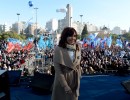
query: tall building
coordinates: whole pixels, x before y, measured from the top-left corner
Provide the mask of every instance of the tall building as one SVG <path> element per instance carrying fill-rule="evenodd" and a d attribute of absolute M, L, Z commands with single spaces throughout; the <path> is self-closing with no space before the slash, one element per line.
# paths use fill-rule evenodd
<path fill-rule="evenodd" d="M 129 31 L 127 32 L 130 32 L 130 28 L 129 26 Z"/>
<path fill-rule="evenodd" d="M 123 33 L 122 32 L 120 28 L 120 27 L 117 26 L 113 28 L 112 33 L 115 34 L 119 35 Z"/>
<path fill-rule="evenodd" d="M 58 21 L 58 33 L 61 33 L 64 28 L 66 24 L 66 19 L 61 19 L 59 20 Z"/>
<path fill-rule="evenodd" d="M 58 21 L 56 19 L 52 19 L 46 23 L 46 29 L 49 31 L 56 31 L 58 28 Z"/>
<path fill-rule="evenodd" d="M 89 32 L 94 31 L 99 31 L 98 27 L 92 24 L 87 23 L 86 26 L 87 24 L 87 29 Z"/>
<path fill-rule="evenodd" d="M 83 24 L 81 20 L 81 22 L 77 21 L 73 21 L 73 10 L 71 6 L 69 5 L 71 4 L 67 4 L 66 8 L 67 8 L 66 14 L 64 18 L 65 19 L 59 19 L 58 22 L 58 33 L 61 33 L 65 26 L 66 27 L 72 27 L 76 29 L 77 33 L 81 35 L 83 29 L 85 24 L 87 25 L 87 28 L 89 32 L 94 31 L 98 31 L 98 30 L 97 26 L 87 23 L 84 22 Z"/>
<path fill-rule="evenodd" d="M 0 33 L 10 31 L 10 27 L 6 22 L 5 24 L 1 24 L 0 27 Z"/>
<path fill-rule="evenodd" d="M 72 24 L 73 20 L 72 13 L 73 15 L 72 6 L 71 8 L 70 4 L 67 4 L 66 8 L 67 8 L 66 14 L 64 18 L 65 19 L 59 19 L 58 22 L 58 33 L 61 33 L 64 28 L 67 27 L 72 27 L 73 26 L 73 22 Z"/>
<path fill-rule="evenodd" d="M 74 30 L 78 31 L 76 32 L 81 35 L 81 33 L 83 29 L 84 25 L 82 24 L 80 24 L 82 23 L 78 21 L 74 21 L 72 24 L 72 27 L 76 29 Z"/>
<path fill-rule="evenodd" d="M 68 26 L 71 27 L 72 25 L 72 12 L 73 14 L 72 7 L 71 8 L 70 4 L 67 4 L 66 9 L 67 7 L 66 18 L 66 25 L 64 26 Z"/>
<path fill-rule="evenodd" d="M 22 31 L 23 33 L 23 31 L 25 28 L 25 23 L 23 22 L 17 22 L 13 24 L 12 25 L 12 30 L 18 33 L 19 35 Z"/>
<path fill-rule="evenodd" d="M 5 28 L 6 26 L 1 24 L 0 27 L 0 33 L 5 32 Z"/>

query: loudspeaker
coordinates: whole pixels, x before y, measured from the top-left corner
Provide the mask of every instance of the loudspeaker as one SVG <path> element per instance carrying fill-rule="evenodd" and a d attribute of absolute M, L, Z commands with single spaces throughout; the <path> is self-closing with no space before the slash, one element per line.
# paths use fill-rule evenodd
<path fill-rule="evenodd" d="M 41 92 L 39 91 L 41 91 L 45 93 L 51 93 L 52 89 L 52 85 L 54 80 L 54 76 L 53 75 L 45 74 L 37 72 L 35 72 L 34 75 L 33 79 L 32 77 L 32 82 L 30 83 L 30 87 L 31 86 L 33 90 Z"/>
<path fill-rule="evenodd" d="M 7 71 L 9 78 L 9 85 L 13 86 L 14 85 L 19 85 L 20 81 L 20 77 L 21 77 L 22 70 L 10 70 L 12 71 Z"/>
<path fill-rule="evenodd" d="M 9 84 L 8 75 L 6 70 L 0 70 L 0 100 L 10 100 L 10 89 Z"/>
<path fill-rule="evenodd" d="M 128 93 L 130 93 L 130 80 L 125 81 L 121 82 L 121 85 L 125 88 Z"/>

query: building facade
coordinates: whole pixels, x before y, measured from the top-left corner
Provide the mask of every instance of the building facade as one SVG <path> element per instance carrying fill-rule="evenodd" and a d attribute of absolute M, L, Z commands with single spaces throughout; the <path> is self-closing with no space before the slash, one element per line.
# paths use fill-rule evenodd
<path fill-rule="evenodd" d="M 117 26 L 113 28 L 112 33 L 115 34 L 119 35 L 122 34 L 121 28 Z"/>
<path fill-rule="evenodd" d="M 56 19 L 52 19 L 46 23 L 46 29 L 49 31 L 56 31 L 58 28 L 58 21 Z"/>

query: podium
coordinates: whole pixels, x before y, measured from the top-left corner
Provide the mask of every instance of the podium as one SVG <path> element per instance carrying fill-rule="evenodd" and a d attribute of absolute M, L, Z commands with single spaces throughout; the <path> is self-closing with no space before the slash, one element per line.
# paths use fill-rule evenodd
<path fill-rule="evenodd" d="M 8 75 L 6 70 L 0 70 L 0 100 L 10 100 L 10 93 L 9 80 Z"/>

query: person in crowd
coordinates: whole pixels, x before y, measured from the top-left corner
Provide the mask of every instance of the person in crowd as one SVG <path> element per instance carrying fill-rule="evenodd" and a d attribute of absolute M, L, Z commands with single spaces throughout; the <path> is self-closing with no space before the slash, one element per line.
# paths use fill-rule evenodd
<path fill-rule="evenodd" d="M 51 74 L 54 75 L 55 75 L 55 72 L 54 65 L 51 65 L 51 69 L 49 70 L 51 70 Z"/>
<path fill-rule="evenodd" d="M 75 29 L 71 27 L 66 27 L 62 32 L 60 40 L 58 46 L 56 47 L 55 48 L 53 62 L 54 62 L 55 76 L 53 87 L 51 100 L 78 100 L 79 92 L 80 83 L 81 71 L 80 65 L 81 55 L 81 49 L 79 45 L 76 41 L 77 41 L 77 33 Z"/>
<path fill-rule="evenodd" d="M 34 69 L 34 73 L 39 72 L 39 67 L 37 65 Z"/>
<path fill-rule="evenodd" d="M 29 71 L 27 66 L 24 66 L 23 70 L 23 74 L 24 76 L 28 76 L 29 75 Z"/>

